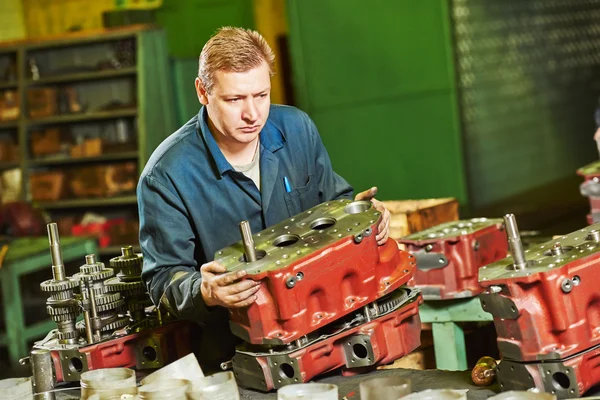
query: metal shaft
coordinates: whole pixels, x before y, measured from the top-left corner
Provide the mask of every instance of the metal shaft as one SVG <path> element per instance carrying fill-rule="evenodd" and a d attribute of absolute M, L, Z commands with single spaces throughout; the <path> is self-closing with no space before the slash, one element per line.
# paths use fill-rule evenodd
<path fill-rule="evenodd" d="M 32 379 L 34 395 L 34 400 L 54 400 L 55 396 L 53 392 L 54 388 L 54 383 L 51 352 L 45 349 L 34 349 L 31 353 L 30 358 L 33 378 Z"/>
<path fill-rule="evenodd" d="M 56 281 L 62 281 L 66 280 L 65 271 L 60 243 L 60 241 L 57 224 L 55 223 L 47 224 L 47 229 L 50 247 L 52 264 L 52 268 L 53 278 Z"/>
<path fill-rule="evenodd" d="M 519 232 L 514 214 L 508 214 L 504 216 L 504 219 L 509 248 L 510 253 L 514 261 L 514 268 L 517 270 L 521 270 L 526 268 L 527 264 L 524 251 Z"/>
<path fill-rule="evenodd" d="M 248 221 L 244 220 L 239 223 L 239 226 L 245 251 L 245 258 L 247 262 L 253 262 L 257 260 L 255 247 L 250 226 Z"/>
<path fill-rule="evenodd" d="M 91 282 L 88 282 L 88 291 L 90 300 L 91 308 L 91 323 L 96 340 L 99 341 L 101 340 L 100 327 L 99 328 L 100 323 L 97 312 L 96 300 L 94 291 Z"/>
<path fill-rule="evenodd" d="M 88 344 L 94 344 L 94 339 L 92 331 L 92 324 L 90 315 L 90 311 L 86 308 L 85 304 L 92 304 L 89 302 L 91 302 L 88 289 L 86 284 L 83 281 L 80 286 L 84 306 L 83 315 L 84 313 L 85 329 L 86 337 Z"/>

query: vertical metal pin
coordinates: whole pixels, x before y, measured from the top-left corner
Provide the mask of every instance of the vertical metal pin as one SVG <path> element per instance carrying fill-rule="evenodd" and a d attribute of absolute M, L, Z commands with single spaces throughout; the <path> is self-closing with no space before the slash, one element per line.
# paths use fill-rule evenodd
<path fill-rule="evenodd" d="M 65 271 L 63 260 L 62 252 L 60 244 L 60 240 L 57 225 L 56 223 L 47 224 L 47 229 L 50 247 L 52 266 L 53 279 L 56 281 L 61 281 L 66 280 Z"/>
<path fill-rule="evenodd" d="M 521 270 L 526 268 L 527 264 L 524 251 L 519 232 L 514 214 L 508 214 L 504 216 L 504 219 L 509 248 L 510 253 L 514 261 L 514 270 Z"/>
<path fill-rule="evenodd" d="M 244 220 L 239 223 L 239 226 L 241 234 L 245 252 L 245 258 L 246 262 L 253 262 L 257 260 L 255 247 L 250 226 L 248 221 Z"/>

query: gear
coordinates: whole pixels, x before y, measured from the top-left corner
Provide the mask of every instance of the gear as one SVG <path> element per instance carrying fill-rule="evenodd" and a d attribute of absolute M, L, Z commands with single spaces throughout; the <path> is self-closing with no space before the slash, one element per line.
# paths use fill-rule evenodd
<path fill-rule="evenodd" d="M 75 304 L 76 305 L 59 306 L 47 305 L 46 310 L 48 314 L 52 316 L 69 314 L 73 314 L 77 315 L 79 312 L 79 307 Z"/>
<path fill-rule="evenodd" d="M 130 296 L 141 295 L 146 293 L 146 291 L 144 283 L 140 281 L 128 282 L 123 282 L 117 277 L 108 280 L 104 283 L 107 291 L 110 292 L 122 292 L 123 295 Z"/>
<path fill-rule="evenodd" d="M 117 276 L 121 281 L 125 282 L 129 282 L 142 281 L 141 276 L 141 269 L 139 270 L 122 270 L 119 274 L 118 272 Z"/>
<path fill-rule="evenodd" d="M 104 305 L 109 303 L 113 303 L 118 301 L 122 298 L 121 297 L 120 293 L 107 293 L 100 296 L 95 297 L 95 301 L 97 306 Z"/>
<path fill-rule="evenodd" d="M 132 246 L 122 247 L 122 255 L 114 258 L 110 259 L 110 265 L 111 267 L 119 270 L 122 274 L 127 275 L 138 275 L 141 273 L 143 258 L 142 254 L 138 253 L 133 253 Z"/>
<path fill-rule="evenodd" d="M 390 295 L 385 296 L 377 301 L 378 315 L 381 315 L 392 311 L 396 309 L 400 305 L 408 299 L 408 294 L 405 288 L 400 288 L 389 294 Z"/>
<path fill-rule="evenodd" d="M 128 325 L 130 321 L 128 317 L 120 317 L 102 327 L 101 331 L 103 332 L 112 331 L 122 328 Z"/>
<path fill-rule="evenodd" d="M 44 281 L 40 285 L 40 289 L 44 292 L 60 292 L 69 290 L 74 288 L 78 286 L 78 282 L 70 279 L 59 281 L 53 279 Z"/>
<path fill-rule="evenodd" d="M 58 339 L 60 340 L 77 339 L 79 336 L 79 332 L 76 330 L 71 330 L 64 332 L 58 331 L 57 334 Z"/>
<path fill-rule="evenodd" d="M 110 268 L 105 268 L 100 271 L 88 274 L 81 272 L 73 275 L 72 279 L 87 281 L 95 281 L 108 279 L 114 275 L 114 270 Z"/>
<path fill-rule="evenodd" d="M 97 273 L 105 269 L 105 264 L 101 262 L 98 262 L 94 264 L 86 264 L 81 266 L 80 269 L 80 273 L 85 274 L 92 274 Z"/>
<path fill-rule="evenodd" d="M 123 299 L 119 298 L 120 299 L 112 303 L 103 304 L 96 307 L 98 313 L 101 313 L 116 310 L 125 305 L 125 303 Z"/>

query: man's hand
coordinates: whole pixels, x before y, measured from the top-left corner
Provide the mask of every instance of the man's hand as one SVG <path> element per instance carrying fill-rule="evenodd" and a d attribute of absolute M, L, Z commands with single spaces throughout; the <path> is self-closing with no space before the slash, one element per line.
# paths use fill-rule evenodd
<path fill-rule="evenodd" d="M 371 201 L 374 207 L 382 214 L 382 218 L 380 223 L 378 227 L 378 232 L 376 238 L 378 245 L 383 245 L 388 240 L 389 236 L 390 213 L 382 202 L 379 201 L 374 198 L 377 192 L 377 187 L 373 187 L 368 190 L 359 193 L 355 196 L 355 200 L 362 200 Z"/>
<path fill-rule="evenodd" d="M 600 128 L 598 128 L 594 135 L 594 140 L 598 141 L 600 138 Z"/>
<path fill-rule="evenodd" d="M 213 306 L 217 305 L 228 308 L 238 308 L 245 307 L 253 303 L 257 298 L 256 293 L 260 287 L 260 283 L 249 279 L 243 279 L 247 274 L 245 270 L 234 272 L 226 273 L 226 268 L 217 262 L 213 261 L 202 265 L 200 269 L 202 278 L 201 289 L 201 294 L 207 306 Z"/>

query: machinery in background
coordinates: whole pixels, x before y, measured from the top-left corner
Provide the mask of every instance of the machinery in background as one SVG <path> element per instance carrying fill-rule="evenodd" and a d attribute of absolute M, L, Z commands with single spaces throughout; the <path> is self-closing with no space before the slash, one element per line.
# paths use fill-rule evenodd
<path fill-rule="evenodd" d="M 417 267 L 413 278 L 408 284 L 421 289 L 424 300 L 435 300 L 464 298 L 476 296 L 484 290 L 478 283 L 478 272 L 479 268 L 506 257 L 508 248 L 504 227 L 501 219 L 476 218 L 472 219 L 448 222 L 410 235 L 397 240 L 410 253 L 415 257 Z"/>
<path fill-rule="evenodd" d="M 147 310 L 151 303 L 144 284 L 141 279 L 142 255 L 134 253 L 131 246 L 122 248 L 122 255 L 111 259 L 109 269 L 92 254 L 87 256 L 85 264 L 81 266 L 79 272 L 70 277 L 66 277 L 57 225 L 53 223 L 47 226 L 51 253 L 53 278 L 40 284 L 41 290 L 49 294 L 46 310 L 57 325 L 44 339 L 34 344 L 29 359 L 32 364 L 34 392 L 40 394 L 38 398 L 53 398 L 43 395 L 54 388 L 55 383 L 79 381 L 81 373 L 101 368 L 132 367 L 139 369 L 150 369 L 159 368 L 189 353 L 189 331 L 184 323 L 174 321 L 156 309 Z"/>
<path fill-rule="evenodd" d="M 498 381 L 502 390 L 525 390 L 534 388 L 554 394 L 560 399 L 578 397 L 600 382 L 600 371 L 597 360 L 600 353 L 600 296 L 596 287 L 600 265 L 600 224 L 593 225 L 540 245 L 534 245 L 524 252 L 514 215 L 505 215 L 505 224 L 511 256 L 479 269 L 479 283 L 487 289 L 480 297 L 482 308 L 493 315 L 498 338 L 498 346 L 502 359 L 496 370 Z"/>
<path fill-rule="evenodd" d="M 600 222 L 600 161 L 596 161 L 577 170 L 577 174 L 583 177 L 584 181 L 580 186 L 580 191 L 583 196 L 589 198 L 590 206 L 590 212 L 587 216 L 588 224 L 592 224 Z"/>
<path fill-rule="evenodd" d="M 404 287 L 414 273 L 415 261 L 413 256 L 400 250 L 392 239 L 382 246 L 377 246 L 375 230 L 382 216 L 368 201 L 336 200 L 321 204 L 252 236 L 246 220 L 240 223 L 243 240 L 216 253 L 215 258 L 230 271 L 247 270 L 247 278 L 263 282 L 254 304 L 246 308 L 231 310 L 230 325 L 233 333 L 246 342 L 237 349 L 231 365 L 239 385 L 264 391 L 280 388 L 288 384 L 306 382 L 320 374 L 340 368 L 347 374 L 359 373 L 393 361 L 409 353 L 420 345 L 420 321 L 417 308 L 422 299 L 419 290 Z"/>

